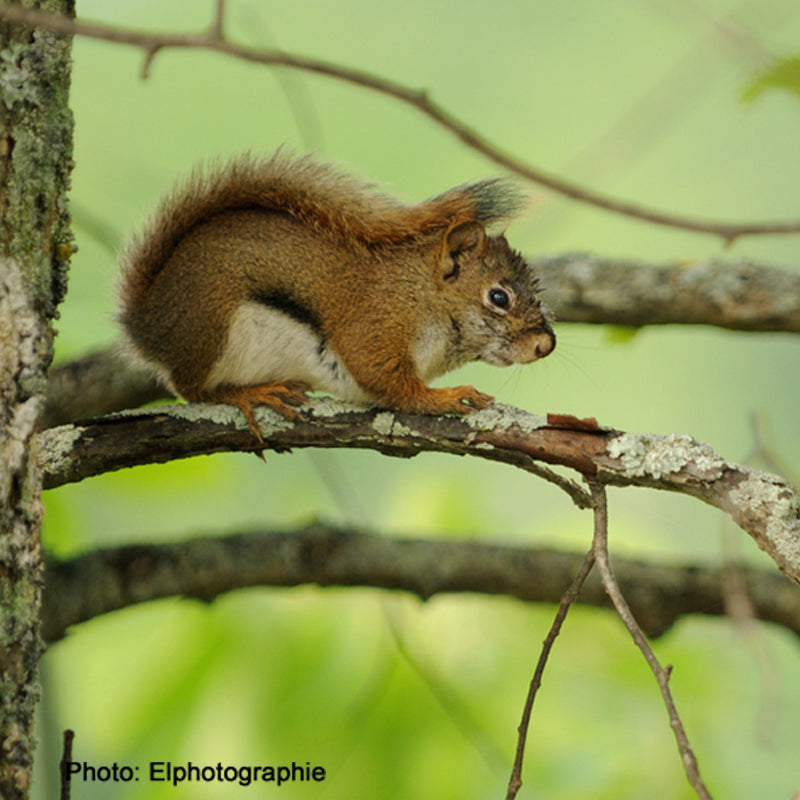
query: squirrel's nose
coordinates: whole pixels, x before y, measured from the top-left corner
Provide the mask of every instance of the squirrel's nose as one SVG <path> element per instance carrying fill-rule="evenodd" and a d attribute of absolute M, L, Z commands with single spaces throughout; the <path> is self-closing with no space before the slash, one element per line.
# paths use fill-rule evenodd
<path fill-rule="evenodd" d="M 556 339 L 554 332 L 549 327 L 541 333 L 535 346 L 536 358 L 542 358 L 547 356 L 555 349 Z"/>

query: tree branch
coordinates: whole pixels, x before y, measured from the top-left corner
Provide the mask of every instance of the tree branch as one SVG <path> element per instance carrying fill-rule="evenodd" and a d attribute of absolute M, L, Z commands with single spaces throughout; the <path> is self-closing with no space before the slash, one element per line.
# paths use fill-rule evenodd
<path fill-rule="evenodd" d="M 303 585 L 365 587 L 406 591 L 426 600 L 438 594 L 468 592 L 511 596 L 527 602 L 557 603 L 581 567 L 582 555 L 551 550 L 432 539 L 394 539 L 350 529 L 317 523 L 287 532 L 259 531 L 212 538 L 199 538 L 172 544 L 140 545 L 101 549 L 67 560 L 48 559 L 45 580 L 43 637 L 51 642 L 63 637 L 71 626 L 135 604 L 173 596 L 185 596 L 209 602 L 224 593 L 246 587 Z M 725 615 L 725 568 L 664 566 L 619 558 L 614 561 L 618 580 L 644 630 L 651 636 L 662 635 L 687 614 Z M 771 571 L 754 569 L 743 572 L 748 591 L 759 619 L 781 625 L 800 636 L 800 590 L 783 577 Z M 596 573 L 588 579 L 577 602 L 593 607 L 612 607 Z"/>
<path fill-rule="evenodd" d="M 656 324 L 700 324 L 745 331 L 800 332 L 800 272 L 752 262 L 748 259 L 734 260 L 709 259 L 668 263 L 644 264 L 638 261 L 596 257 L 588 254 L 568 254 L 550 257 L 528 258 L 545 290 L 548 305 L 552 307 L 558 321 L 622 325 L 639 327 Z"/>
<path fill-rule="evenodd" d="M 224 37 L 218 15 L 205 32 L 166 34 L 130 30 L 91 22 L 75 21 L 60 15 L 8 5 L 0 5 L 0 18 L 23 25 L 42 27 L 52 31 L 139 47 L 145 54 L 143 77 L 147 75 L 153 59 L 158 52 L 168 48 L 201 49 L 220 53 L 253 63 L 298 69 L 338 79 L 391 96 L 413 107 L 451 133 L 465 145 L 512 172 L 564 196 L 618 214 L 660 225 L 717 236 L 729 244 L 739 237 L 752 235 L 800 233 L 800 220 L 764 222 L 722 222 L 663 212 L 594 192 L 531 165 L 507 153 L 428 97 L 427 93 L 368 73 L 317 59 L 237 45 Z"/>
<path fill-rule="evenodd" d="M 112 346 L 51 368 L 48 379 L 47 393 L 41 427 L 46 428 L 72 421 L 101 415 L 126 408 L 137 407 L 156 400 L 170 398 L 171 394 L 147 371 L 133 366 L 130 360 L 122 356 L 119 346 Z"/>
<path fill-rule="evenodd" d="M 354 406 L 327 398 L 311 400 L 301 408 L 304 420 L 292 424 L 265 407 L 257 411 L 266 449 L 282 452 L 295 447 L 340 447 L 373 449 L 391 456 L 410 457 L 424 451 L 474 456 L 512 465 L 559 483 L 579 505 L 587 505 L 586 491 L 550 471 L 543 473 L 539 462 L 561 465 L 610 485 L 643 486 L 688 494 L 724 511 L 764 549 L 788 577 L 800 584 L 800 494 L 781 477 L 725 461 L 709 447 L 688 436 L 623 433 L 591 426 L 591 422 L 556 418 L 553 425 L 543 418 L 497 403 L 462 417 L 439 417 L 399 414 Z M 37 440 L 46 489 L 122 468 L 223 451 L 255 451 L 259 448 L 238 409 L 226 406 L 174 404 L 153 409 L 125 412 L 44 431 Z"/>

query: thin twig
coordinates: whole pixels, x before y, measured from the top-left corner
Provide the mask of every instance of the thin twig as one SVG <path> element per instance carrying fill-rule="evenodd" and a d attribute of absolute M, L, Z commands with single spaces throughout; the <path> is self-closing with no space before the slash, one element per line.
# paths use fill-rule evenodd
<path fill-rule="evenodd" d="M 75 35 L 143 48 L 146 54 L 144 76 L 158 50 L 170 48 L 192 48 L 218 52 L 250 62 L 303 70 L 338 79 L 391 96 L 415 108 L 447 130 L 467 146 L 514 173 L 564 196 L 615 213 L 656 224 L 720 237 L 728 244 L 741 237 L 749 235 L 788 234 L 800 233 L 800 219 L 758 223 L 746 222 L 723 222 L 663 212 L 597 193 L 527 163 L 506 152 L 429 98 L 427 93 L 359 70 L 324 61 L 271 50 L 252 48 L 236 44 L 223 36 L 215 21 L 206 32 L 166 34 L 131 30 L 91 22 L 75 21 L 65 16 L 17 6 L 0 5 L 0 18 L 23 25 L 40 27 L 66 35 Z M 217 22 L 222 18 L 217 5 Z"/>
<path fill-rule="evenodd" d="M 399 655 L 422 682 L 433 698 L 455 727 L 483 760 L 488 768 L 499 773 L 505 769 L 503 750 L 480 721 L 474 717 L 464 700 L 432 666 L 424 661 L 411 645 L 405 633 L 395 605 L 389 602 L 389 598 L 383 597 L 384 616 L 388 625 L 390 635 Z"/>
<path fill-rule="evenodd" d="M 518 730 L 518 739 L 514 763 L 507 791 L 506 800 L 514 800 L 523 783 L 521 776 L 526 742 L 534 701 L 540 687 L 547 660 L 572 603 L 576 600 L 595 562 L 594 550 L 590 550 L 586 555 L 579 571 L 562 597 L 554 620 L 545 640 L 530 684 Z"/>
<path fill-rule="evenodd" d="M 60 800 L 70 800 L 71 794 L 71 775 L 69 766 L 72 761 L 72 748 L 75 732 L 67 728 L 63 735 L 63 750 L 62 759 L 60 765 Z"/>
<path fill-rule="evenodd" d="M 210 36 L 215 40 L 224 40 L 224 26 L 225 4 L 225 0 L 216 0 L 215 7 L 215 15 L 210 28 Z"/>
<path fill-rule="evenodd" d="M 703 800 L 713 800 L 700 775 L 698 764 L 675 704 L 669 685 L 672 666 L 662 667 L 643 632 L 639 626 L 622 594 L 611 567 L 608 552 L 608 518 L 605 486 L 595 481 L 589 481 L 594 504 L 594 529 L 593 550 L 604 586 L 618 614 L 645 658 L 656 679 L 667 709 L 671 727 L 675 736 L 687 778 L 697 794 Z"/>
<path fill-rule="evenodd" d="M 144 48 L 144 55 L 145 55 L 140 72 L 140 78 L 144 80 L 148 79 L 150 75 L 150 67 L 155 57 L 162 47 L 156 43 L 152 45 Z"/>

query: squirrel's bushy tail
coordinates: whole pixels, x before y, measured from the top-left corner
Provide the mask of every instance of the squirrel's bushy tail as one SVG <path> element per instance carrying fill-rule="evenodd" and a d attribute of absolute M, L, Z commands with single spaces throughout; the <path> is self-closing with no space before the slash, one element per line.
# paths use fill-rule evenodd
<path fill-rule="evenodd" d="M 458 187 L 418 205 L 405 205 L 390 197 L 376 192 L 374 187 L 342 173 L 332 166 L 308 156 L 297 159 L 287 152 L 280 150 L 268 159 L 247 154 L 223 165 L 216 163 L 205 169 L 198 169 L 164 198 L 141 232 L 130 240 L 121 257 L 123 271 L 121 297 L 124 306 L 136 305 L 143 300 L 156 277 L 180 241 L 193 227 L 226 210 L 249 207 L 279 210 L 343 240 L 369 247 L 396 244 L 430 234 L 461 221 L 473 220 L 489 224 L 509 218 L 523 205 L 522 196 L 509 181 L 496 178 Z"/>

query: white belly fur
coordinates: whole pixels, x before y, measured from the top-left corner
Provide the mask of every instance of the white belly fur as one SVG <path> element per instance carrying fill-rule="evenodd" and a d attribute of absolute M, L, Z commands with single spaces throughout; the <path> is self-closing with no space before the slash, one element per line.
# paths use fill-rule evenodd
<path fill-rule="evenodd" d="M 331 351 L 322 337 L 309 326 L 283 312 L 252 301 L 242 305 L 233 316 L 225 349 L 213 369 L 206 384 L 207 389 L 226 384 L 243 386 L 260 384 L 276 380 L 299 380 L 310 384 L 313 388 L 329 392 L 345 400 L 363 402 L 369 399 L 368 395 L 362 390 L 336 354 Z"/>

